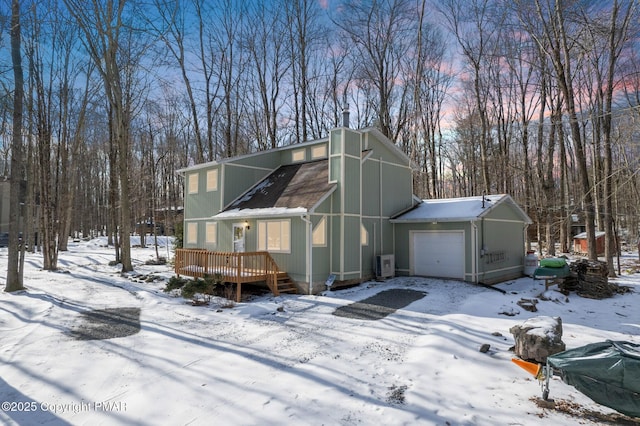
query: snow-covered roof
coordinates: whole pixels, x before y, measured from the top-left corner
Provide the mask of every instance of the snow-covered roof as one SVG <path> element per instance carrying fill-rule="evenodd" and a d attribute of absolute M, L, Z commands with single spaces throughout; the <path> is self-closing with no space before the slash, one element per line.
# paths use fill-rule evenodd
<path fill-rule="evenodd" d="M 391 219 L 391 223 L 430 222 L 448 222 L 471 221 L 479 219 L 486 215 L 499 204 L 507 202 L 511 204 L 521 215 L 525 223 L 531 223 L 531 219 L 526 214 L 513 200 L 508 194 L 495 194 L 493 195 L 477 196 L 457 198 L 436 199 L 424 200 L 411 210 Z"/>
<path fill-rule="evenodd" d="M 307 213 L 309 210 L 305 207 L 290 208 L 282 207 L 274 207 L 270 208 L 240 209 L 227 210 L 214 216 L 215 219 L 232 219 L 272 217 L 282 217 L 299 216 Z"/>
<path fill-rule="evenodd" d="M 578 234 L 573 237 L 575 239 L 587 239 L 587 233 L 585 232 L 583 232 Z M 605 235 L 605 232 L 603 231 L 597 231 L 596 230 L 595 235 L 596 238 L 601 237 Z"/>

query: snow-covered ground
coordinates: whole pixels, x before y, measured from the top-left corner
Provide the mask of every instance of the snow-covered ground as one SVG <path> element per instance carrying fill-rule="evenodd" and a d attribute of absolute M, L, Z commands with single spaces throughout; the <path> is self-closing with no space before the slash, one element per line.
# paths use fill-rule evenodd
<path fill-rule="evenodd" d="M 114 250 L 104 247 L 104 239 L 70 244 L 70 251 L 60 254 L 60 272 L 42 272 L 40 254 L 27 255 L 25 277 L 26 291 L 0 296 L 0 423 L 27 425 L 45 424 L 236 425 L 391 425 L 414 424 L 437 425 L 547 425 L 602 424 L 613 411 L 597 404 L 554 376 L 549 393 L 555 404 L 541 404 L 538 381 L 511 362 L 513 338 L 508 329 L 534 316 L 560 316 L 563 323 L 563 340 L 569 348 L 608 339 L 640 342 L 640 274 L 623 274 L 615 282 L 632 287 L 635 291 L 603 300 L 584 299 L 572 293 L 568 298 L 552 289 L 545 293 L 543 282 L 526 277 L 497 285 L 507 294 L 462 282 L 412 277 L 370 283 L 322 295 L 259 296 L 230 308 L 222 308 L 222 299 L 214 299 L 210 305 L 195 307 L 161 290 L 172 273 L 169 266 L 147 266 L 143 262 L 156 256 L 153 248 L 133 248 L 136 273 L 121 277 L 118 266 L 109 266 Z M 426 292 L 426 296 L 389 316 L 373 322 L 332 315 L 335 309 L 393 287 Z M 102 340 L 79 340 L 76 332 L 87 319 L 84 311 L 127 307 L 140 312 L 140 332 L 124 337 Z M 540 299 L 537 313 L 526 312 L 515 303 L 523 297 Z M 0 250 L 0 284 L 5 284 L 7 248 Z M 628 253 L 627 263 L 634 263 L 638 253 Z M 145 283 L 150 273 L 164 279 Z M 478 351 L 483 344 L 491 345 L 487 353 Z M 166 256 L 168 249 L 164 245 L 159 253 Z M 517 313 L 508 317 L 501 312 Z"/>

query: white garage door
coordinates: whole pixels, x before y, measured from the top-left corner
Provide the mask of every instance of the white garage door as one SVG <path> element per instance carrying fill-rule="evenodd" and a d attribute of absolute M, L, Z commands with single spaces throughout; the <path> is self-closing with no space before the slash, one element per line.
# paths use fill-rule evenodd
<path fill-rule="evenodd" d="M 448 231 L 446 232 L 412 232 L 412 264 L 413 275 L 449 278 L 464 279 L 464 231 Z"/>

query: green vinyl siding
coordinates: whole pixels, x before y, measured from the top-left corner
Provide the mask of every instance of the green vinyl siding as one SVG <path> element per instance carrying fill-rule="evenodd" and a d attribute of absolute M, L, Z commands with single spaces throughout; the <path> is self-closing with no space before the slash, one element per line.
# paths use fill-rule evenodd
<path fill-rule="evenodd" d="M 362 212 L 363 216 L 380 216 L 381 205 L 380 204 L 381 195 L 380 186 L 380 162 L 373 160 L 366 160 L 362 166 Z"/>
<path fill-rule="evenodd" d="M 360 133 L 349 130 L 343 130 L 345 139 L 343 151 L 345 155 L 355 157 L 359 159 L 362 153 L 361 140 L 362 137 Z"/>
<path fill-rule="evenodd" d="M 218 169 L 218 167 L 206 168 L 189 172 L 185 176 L 189 176 L 193 174 L 198 174 L 198 192 L 193 194 L 185 193 L 185 219 L 189 219 L 211 217 L 219 212 L 221 208 L 221 195 L 220 186 L 218 183 L 218 190 L 214 191 L 207 191 L 207 170 Z"/>
<path fill-rule="evenodd" d="M 381 187 L 382 201 L 382 215 L 388 217 L 393 215 L 410 207 L 413 203 L 413 199 L 411 171 L 408 167 L 401 167 L 383 162 L 382 167 Z"/>
<path fill-rule="evenodd" d="M 345 177 L 344 182 L 342 182 L 344 206 L 343 212 L 347 214 L 359 214 L 360 212 L 361 192 L 360 165 L 360 161 L 361 160 L 348 157 L 344 158 L 345 164 Z"/>
<path fill-rule="evenodd" d="M 480 235 L 484 235 L 484 242 L 481 237 L 478 242 L 480 249 L 485 248 L 480 256 L 478 264 L 479 281 L 489 283 L 506 278 L 518 277 L 522 274 L 524 266 L 524 225 L 522 222 L 510 221 L 502 221 L 498 219 L 494 219 L 492 214 L 492 218 L 487 220 L 482 220 L 478 226 Z"/>
<path fill-rule="evenodd" d="M 230 204 L 261 180 L 273 171 L 273 169 L 258 168 L 242 166 L 234 164 L 226 164 L 224 170 L 224 182 L 225 186 L 223 208 Z"/>

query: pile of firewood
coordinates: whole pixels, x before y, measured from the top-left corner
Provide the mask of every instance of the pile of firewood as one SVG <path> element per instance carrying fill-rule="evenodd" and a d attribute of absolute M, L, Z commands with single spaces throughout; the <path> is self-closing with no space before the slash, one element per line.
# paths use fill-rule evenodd
<path fill-rule="evenodd" d="M 570 266 L 571 275 L 565 279 L 561 289 L 567 291 L 576 291 L 578 295 L 589 298 L 600 299 L 611 297 L 615 294 L 621 292 L 617 285 L 608 282 L 608 267 L 606 262 L 582 259 L 572 262 Z"/>

